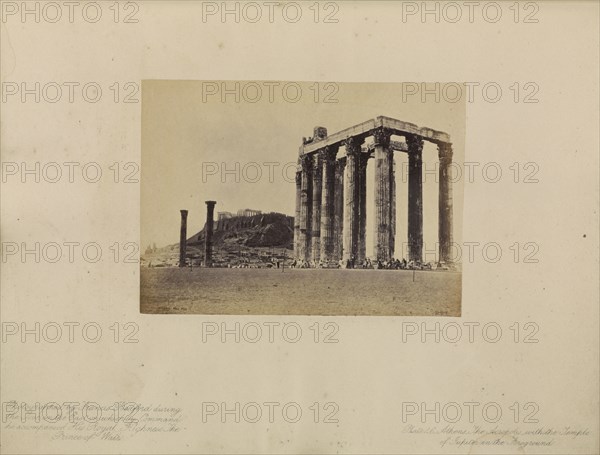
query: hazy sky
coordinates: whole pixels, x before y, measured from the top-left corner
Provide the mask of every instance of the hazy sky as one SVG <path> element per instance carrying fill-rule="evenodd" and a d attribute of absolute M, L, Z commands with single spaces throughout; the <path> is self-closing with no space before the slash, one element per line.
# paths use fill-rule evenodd
<path fill-rule="evenodd" d="M 326 126 L 329 134 L 382 115 L 447 132 L 453 142 L 454 162 L 464 162 L 465 101 L 435 103 L 431 95 L 425 104 L 418 95 L 403 97 L 403 85 L 398 83 L 339 83 L 332 87 L 323 83 L 287 84 L 284 98 L 284 81 L 271 89 L 261 81 L 251 83 L 240 81 L 238 91 L 233 81 L 228 81 L 226 88 L 232 90 L 223 103 L 221 82 L 183 81 L 144 81 L 142 87 L 142 144 L 141 235 L 142 249 L 154 241 L 158 246 L 179 242 L 180 209 L 188 209 L 188 237 L 202 228 L 206 217 L 205 200 L 216 200 L 215 217 L 218 211 L 236 212 L 240 207 L 294 214 L 295 206 L 294 168 L 303 136 L 312 136 L 314 126 Z M 438 187 L 435 174 L 424 175 L 424 241 L 427 248 L 433 248 L 437 238 L 437 207 Z M 407 203 L 406 154 L 396 152 L 397 224 L 396 256 L 400 256 L 399 245 L 406 240 L 406 209 Z M 371 255 L 374 213 L 373 194 L 374 167 L 370 160 L 367 172 L 367 254 Z M 454 225 L 455 241 L 460 241 L 462 225 L 462 180 L 454 184 Z M 438 158 L 436 146 L 426 142 L 423 154 L 424 169 L 435 170 Z M 247 102 L 258 97 L 257 84 L 263 93 L 256 103 Z M 323 101 L 327 95 L 338 103 Z M 341 147 L 338 156 L 344 153 Z"/>

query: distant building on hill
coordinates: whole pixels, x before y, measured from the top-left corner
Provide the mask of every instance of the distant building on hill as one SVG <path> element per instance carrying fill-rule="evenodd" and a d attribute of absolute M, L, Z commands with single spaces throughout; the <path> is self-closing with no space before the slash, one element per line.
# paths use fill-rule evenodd
<path fill-rule="evenodd" d="M 263 227 L 269 224 L 279 222 L 293 228 L 294 217 L 288 216 L 284 214 L 275 212 L 263 213 L 257 210 L 244 209 L 237 211 L 238 215 L 230 217 L 220 217 L 215 224 L 215 231 L 226 231 L 257 227 Z"/>
<path fill-rule="evenodd" d="M 238 216 L 249 217 L 258 215 L 262 214 L 262 211 L 258 210 L 251 209 L 245 208 L 247 209 L 242 209 L 238 210 L 237 215 Z"/>
<path fill-rule="evenodd" d="M 225 219 L 229 219 L 233 217 L 234 215 L 232 214 L 234 213 L 222 211 L 224 212 L 218 212 L 218 221 L 224 220 Z"/>

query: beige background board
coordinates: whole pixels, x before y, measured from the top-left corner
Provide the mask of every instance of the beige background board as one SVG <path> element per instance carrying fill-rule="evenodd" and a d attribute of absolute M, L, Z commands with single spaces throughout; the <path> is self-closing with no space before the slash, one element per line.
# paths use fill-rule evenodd
<path fill-rule="evenodd" d="M 108 418 L 113 402 L 139 402 L 138 423 L 120 422 L 109 429 L 83 420 L 34 423 L 32 414 L 2 421 L 2 453 L 598 453 L 598 4 L 594 2 L 536 2 L 538 23 L 514 23 L 510 3 L 500 3 L 503 17 L 493 24 L 476 15 L 473 23 L 401 17 L 407 2 L 338 2 L 337 23 L 312 22 L 310 3 L 301 3 L 304 19 L 294 24 L 277 19 L 272 23 L 202 21 L 202 2 L 138 2 L 137 23 L 113 22 L 111 3 L 101 3 L 102 19 L 93 25 L 80 17 L 55 23 L 9 16 L 1 26 L 2 83 L 97 82 L 103 89 L 98 103 L 85 102 L 77 90 L 72 104 L 64 97 L 55 103 L 11 96 L 1 102 L 2 163 L 25 163 L 32 169 L 36 163 L 97 162 L 104 174 L 98 184 L 64 177 L 56 183 L 8 176 L 2 188 L 2 247 L 69 242 L 98 243 L 103 255 L 97 262 L 84 261 L 78 248 L 72 263 L 64 257 L 52 264 L 44 257 L 9 255 L 2 264 L 2 388 L 3 418 L 13 402 L 34 407 L 35 403 L 94 402 L 105 407 L 102 415 Z M 498 262 L 485 261 L 478 249 L 473 261 L 463 264 L 462 318 L 270 317 L 165 316 L 139 315 L 139 264 L 125 261 L 128 242 L 140 243 L 139 183 L 115 183 L 109 165 L 141 162 L 141 103 L 115 103 L 110 85 L 147 80 L 253 80 L 343 82 L 464 81 L 499 84 L 504 93 L 497 103 L 486 102 L 479 90 L 466 108 L 465 161 L 500 164 L 504 177 L 490 184 L 479 175 L 464 187 L 463 241 L 499 243 L 504 254 Z M 258 423 L 221 421 L 218 415 L 202 420 L 202 403 L 254 403 L 298 403 L 303 412 L 300 422 L 290 424 L 277 412 L 273 424 L 264 416 Z M 434 404 L 480 402 L 473 424 L 464 416 L 452 428 L 469 434 L 431 434 L 449 425 L 402 414 L 403 402 Z M 207 322 L 230 327 L 278 322 L 272 344 L 265 333 L 257 343 L 206 335 Z M 406 335 L 406 328 L 423 323 L 448 328 L 462 327 L 463 337 L 456 342 Z M 515 183 L 509 165 L 536 162 L 538 183 Z M 538 103 L 514 102 L 513 83 L 536 83 Z M 511 244 L 537 243 L 537 263 L 515 262 Z M 480 409 L 492 401 L 502 408 L 502 419 L 496 424 L 484 421 Z M 334 323 L 336 343 L 314 342 L 315 322 L 324 336 L 326 323 Z M 482 337 L 481 326 L 492 322 L 502 329 L 501 339 L 493 344 Z M 296 324 L 303 332 L 295 344 L 282 338 L 281 324 Z M 93 323 L 103 331 L 97 343 L 84 340 L 82 326 Z M 40 338 L 9 333 L 23 323 L 35 332 L 35 322 L 40 323 Z M 477 323 L 474 342 L 469 342 L 465 324 Z M 71 344 L 64 323 L 77 323 Z M 324 415 L 334 409 L 337 423 L 323 423 Z M 510 407 L 517 401 L 521 413 L 516 424 Z M 51 344 L 55 327 L 63 327 L 62 338 Z M 310 408 L 316 401 L 321 412 L 317 424 Z M 504 445 L 483 445 L 501 434 Z M 537 424 L 522 421 L 534 409 Z M 550 443 L 546 446 L 518 446 L 528 441 Z M 514 323 L 520 323 L 519 343 L 514 338 Z M 476 442 L 458 447 L 457 437 Z M 475 425 L 484 433 L 472 434 Z"/>

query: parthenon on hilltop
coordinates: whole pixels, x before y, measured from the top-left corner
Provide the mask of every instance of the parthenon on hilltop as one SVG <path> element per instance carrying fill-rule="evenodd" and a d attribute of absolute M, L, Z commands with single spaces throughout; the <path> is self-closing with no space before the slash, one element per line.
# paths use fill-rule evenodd
<path fill-rule="evenodd" d="M 375 215 L 373 259 L 388 262 L 394 255 L 396 226 L 396 190 L 393 152 L 398 151 L 408 153 L 408 259 L 421 263 L 423 250 L 423 220 L 422 155 L 424 141 L 429 141 L 437 145 L 439 161 L 439 219 L 438 224 L 439 262 L 450 263 L 450 249 L 453 238 L 452 215 L 452 185 L 451 178 L 452 148 L 449 134 L 388 117 L 380 116 L 327 136 L 327 128 L 315 127 L 313 138 L 304 138 L 300 147 L 296 177 L 296 207 L 294 229 L 294 256 L 301 261 L 330 264 L 343 260 L 343 264 L 349 268 L 366 260 L 366 171 L 369 158 L 373 157 L 375 162 L 375 184 L 374 189 Z M 364 147 L 365 138 L 373 136 L 374 143 Z M 393 141 L 392 135 L 404 137 L 405 142 Z M 338 159 L 338 151 L 343 145 L 346 153 Z"/>

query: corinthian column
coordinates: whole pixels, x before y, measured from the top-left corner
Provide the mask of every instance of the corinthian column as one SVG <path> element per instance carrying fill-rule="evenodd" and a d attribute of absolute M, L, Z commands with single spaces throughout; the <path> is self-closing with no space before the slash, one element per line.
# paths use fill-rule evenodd
<path fill-rule="evenodd" d="M 346 157 L 342 157 L 335 162 L 335 185 L 334 208 L 334 260 L 339 262 L 342 258 L 343 252 L 343 236 L 344 214 L 344 177 L 346 162 Z"/>
<path fill-rule="evenodd" d="M 375 231 L 374 258 L 377 260 L 386 261 L 391 259 L 391 247 L 390 242 L 392 235 L 391 231 L 392 225 L 392 188 L 393 184 L 392 180 L 393 170 L 393 152 L 390 148 L 390 139 L 391 135 L 390 131 L 384 128 L 380 128 L 373 131 L 375 150 L 374 154 L 375 160 Z"/>
<path fill-rule="evenodd" d="M 448 263 L 452 262 L 451 257 L 451 248 L 453 240 L 453 204 L 451 174 L 452 152 L 451 144 L 447 143 L 440 143 L 438 146 L 438 153 L 440 165 L 439 172 L 439 223 L 438 227 L 439 243 L 439 259 L 441 262 Z"/>
<path fill-rule="evenodd" d="M 406 137 L 408 148 L 408 157 L 409 161 L 408 166 L 408 250 L 409 260 L 422 262 L 423 237 L 423 201 L 422 178 L 422 159 L 423 141 L 421 137 L 415 135 L 411 135 Z"/>
<path fill-rule="evenodd" d="M 323 169 L 322 164 L 322 155 L 318 153 L 313 155 L 313 179 L 312 218 L 311 241 L 312 250 L 311 255 L 312 260 L 317 264 L 320 260 L 320 230 L 321 220 L 322 176 Z"/>
<path fill-rule="evenodd" d="M 300 231 L 299 238 L 299 260 L 310 261 L 310 258 L 312 206 L 312 161 L 311 157 L 304 154 L 301 158 L 302 171 L 301 188 L 300 222 L 299 227 Z"/>
<path fill-rule="evenodd" d="M 393 258 L 395 253 L 395 247 L 396 225 L 396 192 L 395 169 L 395 162 L 393 152 L 393 148 L 391 151 L 392 155 L 390 168 L 391 172 L 390 180 L 391 178 L 390 199 L 391 208 L 390 213 L 390 257 Z"/>
<path fill-rule="evenodd" d="M 212 267 L 212 258 L 213 246 L 212 242 L 213 232 L 214 208 L 216 201 L 205 201 L 207 208 L 207 214 L 205 230 L 205 267 Z"/>
<path fill-rule="evenodd" d="M 295 175 L 296 203 L 295 207 L 294 228 L 294 257 L 298 260 L 300 251 L 299 245 L 300 237 L 300 216 L 302 200 L 301 197 L 301 191 L 302 173 L 300 165 Z"/>
<path fill-rule="evenodd" d="M 320 257 L 323 262 L 327 264 L 333 261 L 334 245 L 334 208 L 335 186 L 335 169 L 337 150 L 338 146 L 328 146 L 321 151 L 323 167 L 322 174 L 322 198 L 321 221 L 321 240 Z"/>
<path fill-rule="evenodd" d="M 344 142 L 346 150 L 346 169 L 344 181 L 344 221 L 343 234 L 344 238 L 343 249 L 343 255 L 344 265 L 349 261 L 352 268 L 356 262 L 358 251 L 359 218 L 360 214 L 359 199 L 359 162 L 361 150 L 361 146 L 364 139 L 357 137 L 349 137 Z"/>
<path fill-rule="evenodd" d="M 180 238 L 180 246 L 179 263 L 179 267 L 185 267 L 186 263 L 186 256 L 187 234 L 187 222 L 188 210 L 180 210 L 181 215 Z"/>
<path fill-rule="evenodd" d="M 359 228 L 357 254 L 357 262 L 362 265 L 366 257 L 366 227 L 367 213 L 366 206 L 367 208 L 366 199 L 366 174 L 369 155 L 366 153 L 361 153 L 358 163 L 359 169 L 358 168 L 359 202 Z"/>

